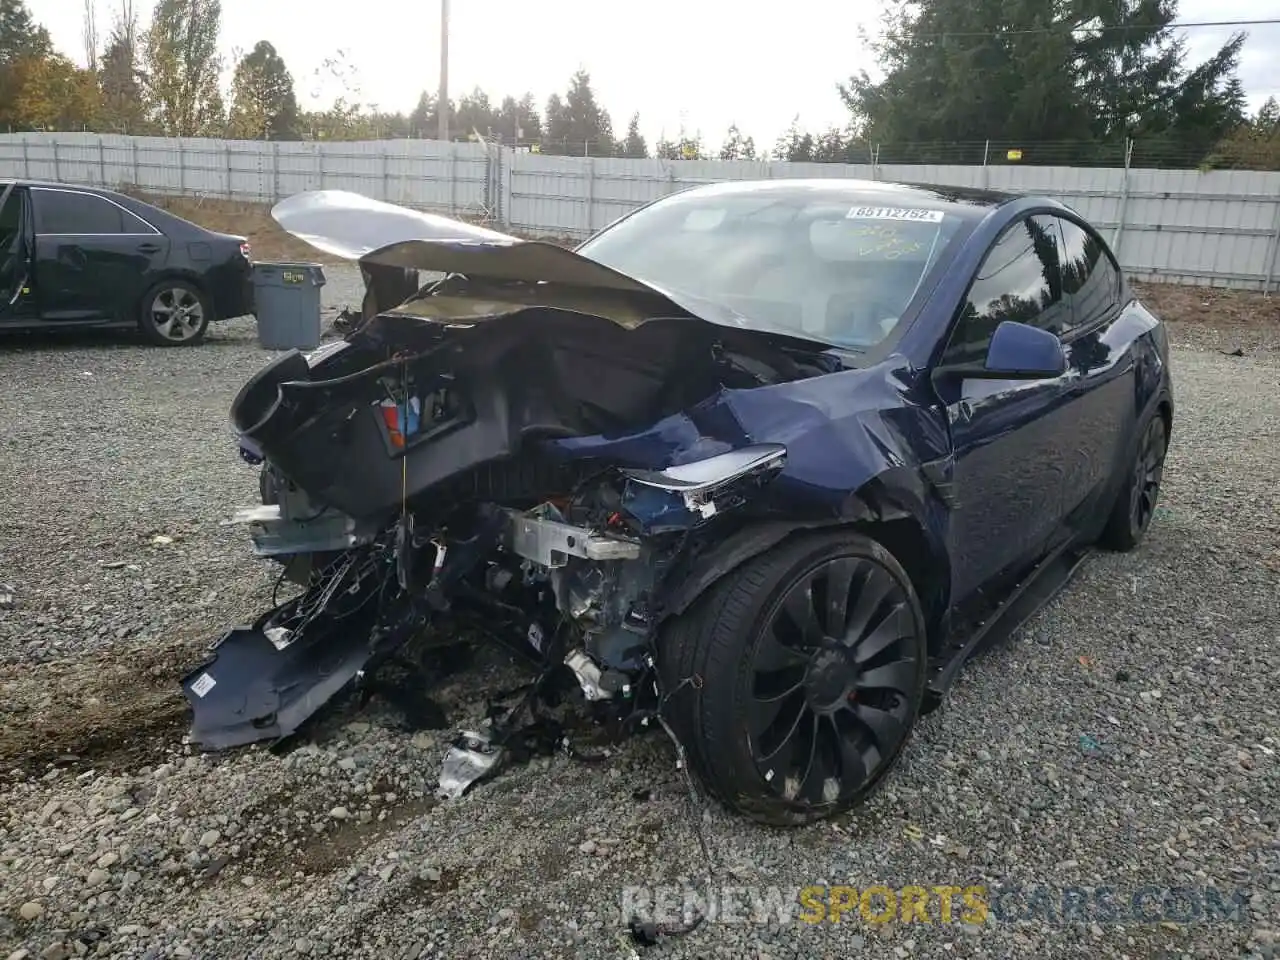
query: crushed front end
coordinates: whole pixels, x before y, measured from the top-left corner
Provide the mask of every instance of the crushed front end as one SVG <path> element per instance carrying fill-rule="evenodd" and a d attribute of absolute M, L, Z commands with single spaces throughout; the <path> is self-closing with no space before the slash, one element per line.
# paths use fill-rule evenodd
<path fill-rule="evenodd" d="M 830 370 L 822 357 L 776 348 L 748 332 L 726 331 L 688 316 L 629 327 L 595 316 L 533 305 L 465 324 L 394 313 L 377 315 L 348 337 L 308 355 L 289 353 L 257 373 L 240 392 L 231 411 L 245 461 L 260 467 L 262 503 L 239 509 L 227 522 L 246 528 L 257 555 L 275 562 L 300 592 L 251 624 L 228 632 L 182 684 L 193 711 L 191 741 L 207 750 L 290 737 L 343 692 L 359 689 L 392 662 L 418 669 L 427 653 L 447 660 L 464 639 L 496 640 L 529 664 L 535 677 L 530 698 L 575 691 L 611 737 L 653 720 L 657 704 L 656 639 L 668 598 L 693 559 L 724 536 L 742 516 L 769 509 L 765 491 L 787 462 L 783 444 L 753 444 L 716 403 L 727 392 L 780 383 Z M 501 730 L 467 732 L 447 758 L 443 792 L 455 795 L 487 771 L 503 736 L 515 730 L 515 713 Z M 700 410 L 723 423 L 693 424 Z"/>

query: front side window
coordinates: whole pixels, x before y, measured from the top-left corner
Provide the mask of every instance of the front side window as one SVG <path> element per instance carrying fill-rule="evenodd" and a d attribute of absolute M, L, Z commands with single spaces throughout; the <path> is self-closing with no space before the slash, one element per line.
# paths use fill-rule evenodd
<path fill-rule="evenodd" d="M 1013 321 L 1035 326 L 1060 334 L 1067 327 L 1068 307 L 1063 297 L 1060 263 L 1061 249 L 1060 237 L 1051 218 L 1036 216 L 1020 220 L 1004 232 L 980 266 L 962 308 L 944 357 L 944 363 L 982 364 L 994 331 L 1003 321 Z"/>
<path fill-rule="evenodd" d="M 851 196 L 848 190 L 815 188 L 737 193 L 695 193 L 663 200 L 617 223 L 578 248 L 580 254 L 676 296 L 681 294 L 727 307 L 751 324 L 865 352 L 888 339 L 898 328 L 927 275 L 949 259 L 970 223 L 940 203 L 929 208 L 914 193 L 899 201 L 891 191 Z"/>

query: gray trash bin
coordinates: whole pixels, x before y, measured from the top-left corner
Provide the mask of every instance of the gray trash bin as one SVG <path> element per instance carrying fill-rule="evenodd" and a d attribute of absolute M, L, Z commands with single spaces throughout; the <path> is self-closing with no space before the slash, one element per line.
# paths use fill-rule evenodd
<path fill-rule="evenodd" d="M 252 277 L 260 346 L 274 350 L 308 350 L 316 348 L 320 343 L 322 328 L 320 297 L 325 280 L 321 265 L 314 263 L 254 262 Z"/>

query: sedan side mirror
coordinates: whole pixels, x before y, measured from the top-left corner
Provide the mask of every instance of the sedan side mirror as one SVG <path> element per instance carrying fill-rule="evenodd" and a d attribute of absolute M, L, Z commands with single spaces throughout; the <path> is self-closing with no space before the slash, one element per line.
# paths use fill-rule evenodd
<path fill-rule="evenodd" d="M 934 374 L 973 379 L 1030 380 L 1055 378 L 1065 373 L 1067 368 L 1066 358 L 1060 342 L 1054 333 L 1016 321 L 1004 321 L 996 329 L 989 344 L 985 360 L 981 365 L 973 364 L 942 366 L 935 369 Z"/>

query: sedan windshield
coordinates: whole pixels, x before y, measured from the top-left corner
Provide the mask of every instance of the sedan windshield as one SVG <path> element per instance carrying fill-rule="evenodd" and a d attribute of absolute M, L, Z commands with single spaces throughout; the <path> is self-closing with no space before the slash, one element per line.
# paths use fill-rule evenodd
<path fill-rule="evenodd" d="M 764 327 L 864 352 L 893 335 L 931 268 L 947 257 L 966 220 L 941 208 L 922 206 L 915 195 L 902 207 L 891 194 L 852 195 L 847 189 L 723 193 L 696 191 L 655 203 L 616 223 L 578 248 L 578 253 L 674 295 L 681 293 L 719 304 Z"/>

